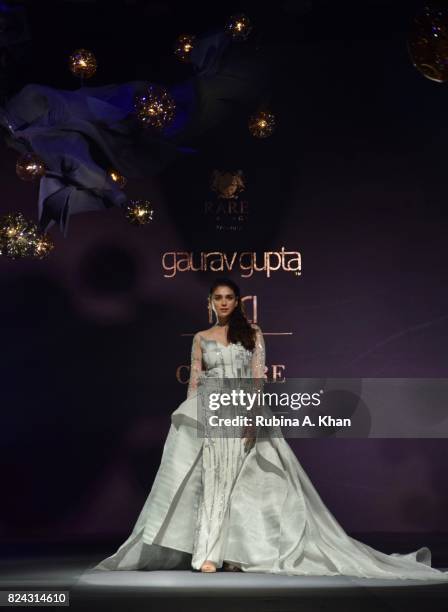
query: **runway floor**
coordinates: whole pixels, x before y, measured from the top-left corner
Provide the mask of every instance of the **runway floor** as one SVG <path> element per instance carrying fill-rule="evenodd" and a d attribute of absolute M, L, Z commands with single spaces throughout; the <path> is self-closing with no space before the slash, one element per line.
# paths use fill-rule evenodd
<path fill-rule="evenodd" d="M 70 595 L 70 609 L 90 611 L 100 610 L 131 612 L 138 611 L 184 612 L 227 611 L 285 612 L 294 611 L 309 612 L 345 611 L 368 612 L 373 611 L 448 612 L 448 585 L 446 581 L 426 583 L 421 581 L 401 580 L 370 580 L 339 576 L 335 577 L 312 577 L 280 576 L 271 574 L 218 572 L 214 575 L 190 571 L 128 571 L 110 572 L 89 571 L 95 564 L 92 559 L 63 557 L 26 560 L 0 563 L 0 589 L 17 591 L 68 590 Z"/>

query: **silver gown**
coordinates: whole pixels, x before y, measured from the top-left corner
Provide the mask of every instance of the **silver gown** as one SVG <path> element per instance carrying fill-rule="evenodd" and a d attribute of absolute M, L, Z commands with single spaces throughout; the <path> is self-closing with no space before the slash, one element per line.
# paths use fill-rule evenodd
<path fill-rule="evenodd" d="M 250 352 L 241 343 L 225 345 L 197 334 L 193 337 L 190 378 L 186 400 L 172 413 L 170 427 L 155 480 L 130 536 L 116 552 L 91 569 L 96 570 L 132 570 L 199 569 L 205 560 L 215 561 L 219 569 L 225 561 L 237 563 L 243 571 L 293 575 L 343 575 L 361 578 L 447 580 L 448 573 L 431 567 L 431 552 L 426 546 L 408 554 L 384 554 L 348 536 L 325 505 L 283 435 L 259 437 L 249 451 L 245 450 L 243 438 L 213 438 L 198 434 L 198 393 L 205 378 L 252 378 L 263 379 L 265 370 L 265 346 L 261 329 L 256 326 L 256 347 Z"/>

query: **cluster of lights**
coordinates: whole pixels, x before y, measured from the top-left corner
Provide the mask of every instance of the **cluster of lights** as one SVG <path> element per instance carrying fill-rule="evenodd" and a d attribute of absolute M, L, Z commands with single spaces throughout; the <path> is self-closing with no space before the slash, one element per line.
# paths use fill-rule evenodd
<path fill-rule="evenodd" d="M 275 115 L 271 112 L 265 110 L 258 112 L 249 118 L 248 126 L 251 134 L 257 138 L 265 138 L 270 136 L 274 132 L 276 125 Z M 253 28 L 252 24 L 248 17 L 242 13 L 231 15 L 225 26 L 225 32 L 235 41 L 245 41 L 249 36 Z M 189 34 L 182 34 L 176 41 L 174 49 L 175 56 L 182 61 L 187 62 L 191 60 L 191 55 L 196 40 L 194 36 Z M 140 106 L 143 110 L 136 111 L 144 123 L 153 121 L 154 110 L 149 112 L 145 109 L 145 101 L 141 101 Z"/>
<path fill-rule="evenodd" d="M 248 17 L 242 13 L 231 15 L 226 24 L 224 30 L 234 41 L 245 41 L 249 36 L 253 28 L 253 27 Z M 196 42 L 196 36 L 189 34 L 182 34 L 176 39 L 174 47 L 174 54 L 181 62 L 189 62 Z"/>
<path fill-rule="evenodd" d="M 13 259 L 22 258 L 36 258 L 41 259 L 47 256 L 54 247 L 54 244 L 48 234 L 44 234 L 39 231 L 37 225 L 27 220 L 22 213 L 10 213 L 0 218 L 0 254 Z"/>
<path fill-rule="evenodd" d="M 36 225 L 26 220 L 22 213 L 11 213 L 0 219 L 0 254 L 13 258 L 26 257 L 44 258 L 54 247 L 49 235 L 40 233 Z M 143 125 L 163 130 L 173 119 L 176 111 L 175 101 L 164 87 L 150 84 L 143 93 L 136 96 L 134 102 L 135 114 Z M 90 78 L 97 72 L 97 59 L 91 51 L 84 49 L 78 49 L 69 56 L 69 68 L 74 75 L 82 79 Z M 16 165 L 16 174 L 23 181 L 33 181 L 45 175 L 46 169 L 44 162 L 34 153 L 27 153 L 18 159 Z M 152 221 L 154 212 L 150 202 L 146 200 L 130 200 L 125 207 L 125 215 L 128 221 L 136 225 L 143 225 Z M 249 121 L 249 130 L 254 137 L 263 138 L 271 135 L 275 127 L 275 116 L 271 113 L 263 111 L 252 116 Z M 238 14 L 230 17 L 225 27 L 225 31 L 234 41 L 245 41 L 252 30 L 252 24 L 245 14 Z M 173 54 L 182 62 L 189 62 L 196 42 L 196 36 L 189 34 L 181 34 L 176 41 Z M 114 169 L 109 169 L 108 178 L 121 189 L 127 185 L 127 179 Z M 221 190 L 226 197 L 227 192 L 220 183 L 225 179 L 221 174 L 215 177 L 214 189 Z M 238 192 L 244 189 L 244 178 L 234 173 L 238 183 L 234 191 Z"/>

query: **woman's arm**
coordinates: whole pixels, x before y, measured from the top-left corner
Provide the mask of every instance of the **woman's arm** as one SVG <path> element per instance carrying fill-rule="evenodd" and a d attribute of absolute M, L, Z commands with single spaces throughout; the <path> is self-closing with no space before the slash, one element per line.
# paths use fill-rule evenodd
<path fill-rule="evenodd" d="M 190 375 L 187 392 L 187 398 L 197 391 L 199 380 L 203 371 L 202 362 L 202 350 L 200 342 L 200 334 L 196 333 L 193 339 L 191 352 Z"/>
<path fill-rule="evenodd" d="M 258 325 L 252 324 L 252 327 L 256 330 L 255 341 L 255 347 L 253 351 L 251 364 L 252 368 L 252 377 L 258 379 L 263 379 L 263 382 L 266 378 L 265 374 L 266 366 L 266 354 L 264 338 L 261 329 Z"/>
<path fill-rule="evenodd" d="M 252 377 L 254 380 L 253 390 L 254 392 L 259 389 L 262 390 L 266 379 L 265 373 L 266 367 L 266 353 L 264 340 L 262 332 L 258 325 L 252 324 L 252 327 L 256 330 L 255 339 L 255 346 L 253 350 L 251 365 Z M 244 427 L 242 436 L 245 440 L 244 445 L 247 452 L 254 446 L 257 433 L 257 427 L 254 425 Z M 254 407 L 252 414 L 253 419 L 259 411 L 259 407 Z"/>

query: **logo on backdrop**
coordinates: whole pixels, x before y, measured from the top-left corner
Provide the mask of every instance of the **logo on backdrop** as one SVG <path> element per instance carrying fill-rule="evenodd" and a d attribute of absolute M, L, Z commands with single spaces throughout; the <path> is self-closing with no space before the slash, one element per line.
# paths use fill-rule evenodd
<path fill-rule="evenodd" d="M 178 273 L 191 272 L 231 272 L 239 269 L 242 278 L 248 278 L 259 272 L 264 273 L 269 278 L 272 273 L 280 270 L 300 276 L 302 268 L 301 255 L 299 251 L 286 251 L 284 246 L 280 251 L 269 251 L 261 253 L 251 252 L 237 252 L 227 253 L 219 251 L 194 253 L 195 252 L 166 252 L 162 254 L 162 267 L 165 272 L 164 277 L 173 279 Z"/>
<path fill-rule="evenodd" d="M 218 231 L 241 231 L 247 223 L 249 212 L 249 202 L 240 196 L 246 189 L 246 180 L 243 174 L 242 170 L 233 171 L 213 170 L 210 181 L 210 187 L 213 194 L 205 203 L 204 208 L 204 213 Z"/>

